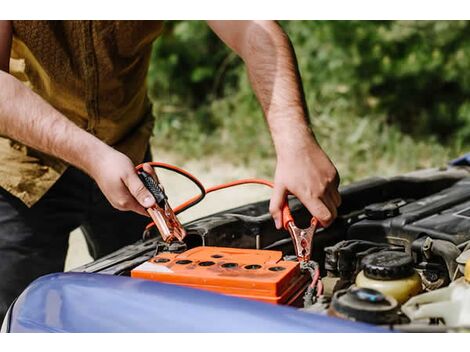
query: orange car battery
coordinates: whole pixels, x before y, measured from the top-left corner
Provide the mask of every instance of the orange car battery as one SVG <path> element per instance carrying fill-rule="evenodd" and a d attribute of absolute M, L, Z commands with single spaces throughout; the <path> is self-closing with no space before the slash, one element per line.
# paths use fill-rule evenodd
<path fill-rule="evenodd" d="M 282 261 L 282 252 L 278 251 L 213 247 L 197 247 L 179 254 L 167 253 L 159 254 L 131 271 L 131 277 L 157 281 L 217 292 L 224 294 L 278 304 L 293 304 L 298 301 L 305 290 L 309 277 L 301 272 L 299 263 L 295 261 Z"/>

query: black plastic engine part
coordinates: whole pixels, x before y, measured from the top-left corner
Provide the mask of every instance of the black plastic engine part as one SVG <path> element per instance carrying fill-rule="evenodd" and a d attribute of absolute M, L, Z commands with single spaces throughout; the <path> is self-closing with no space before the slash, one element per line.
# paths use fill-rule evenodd
<path fill-rule="evenodd" d="M 424 197 L 400 207 L 398 215 L 380 220 L 374 219 L 363 219 L 351 225 L 347 234 L 347 239 L 365 239 L 380 242 L 387 242 L 408 247 L 416 238 L 424 236 L 447 241 L 457 245 L 470 241 L 470 178 L 466 178 L 435 194 Z"/>
<path fill-rule="evenodd" d="M 414 271 L 412 257 L 406 253 L 394 251 L 381 251 L 381 252 L 370 254 L 363 258 L 362 263 L 365 276 L 372 279 L 383 280 L 394 280 L 412 276 Z"/>
<path fill-rule="evenodd" d="M 294 251 L 291 238 L 288 232 L 284 230 L 277 230 L 268 209 L 270 201 L 266 201 L 248 205 L 208 216 L 189 223 L 184 226 L 187 232 L 186 242 L 189 248 L 202 245 L 211 246 L 281 250 L 285 255 L 294 254 Z M 313 247 L 312 260 L 323 263 L 324 259 L 323 248 L 338 242 L 344 238 L 344 225 L 340 218 L 336 223 L 329 227 L 327 231 L 319 229 L 313 239 Z M 311 217 L 307 210 L 303 207 L 297 199 L 290 199 L 289 203 L 294 218 L 299 227 L 308 227 Z"/>
<path fill-rule="evenodd" d="M 342 280 L 353 281 L 355 276 L 361 269 L 361 259 L 370 254 L 385 250 L 403 250 L 402 248 L 393 246 L 386 243 L 381 243 L 359 240 L 350 240 L 346 241 L 342 241 L 332 246 L 325 248 L 325 269 L 334 276 L 339 276 Z"/>
<path fill-rule="evenodd" d="M 425 177 L 399 176 L 387 179 L 383 178 L 369 178 L 349 185 L 341 190 L 342 203 L 339 209 L 339 214 L 347 214 L 358 210 L 362 210 L 371 204 L 389 202 L 395 199 L 420 199 L 437 193 L 454 185 L 454 184 L 468 175 L 468 173 L 450 169 L 443 171 L 438 171 L 427 173 Z"/>
<path fill-rule="evenodd" d="M 320 263 L 324 262 L 324 248 L 346 239 L 346 234 L 349 227 L 358 221 L 363 223 L 364 207 L 374 203 L 386 202 L 395 199 L 417 199 L 429 196 L 450 187 L 467 175 L 467 171 L 451 168 L 447 170 L 426 171 L 425 176 L 401 176 L 390 178 L 380 178 L 368 179 L 348 185 L 341 189 L 342 204 L 338 211 L 338 218 L 329 228 L 320 230 L 314 237 L 313 252 L 312 259 Z M 205 245 L 246 248 L 266 248 L 283 251 L 284 255 L 293 254 L 292 242 L 289 235 L 286 231 L 277 231 L 269 212 L 269 199 L 224 211 L 184 224 L 188 234 L 185 240 L 188 248 Z M 131 268 L 147 260 L 154 252 L 158 238 L 149 238 L 145 242 L 140 241 L 125 247 L 98 260 L 75 269 L 78 272 L 88 272 L 107 273 L 117 275 L 125 273 Z M 305 227 L 309 225 L 311 216 L 307 210 L 295 199 L 291 199 L 289 203 L 298 227 Z M 367 240 L 375 242 L 381 242 L 380 236 L 376 236 L 376 232 L 368 232 Z"/>
<path fill-rule="evenodd" d="M 346 319 L 374 324 L 392 324 L 398 322 L 399 318 L 398 314 L 398 303 L 394 298 L 386 296 L 373 289 L 352 287 L 348 289 L 337 291 L 333 297 L 328 314 Z"/>
<path fill-rule="evenodd" d="M 382 203 L 377 203 L 369 205 L 364 208 L 365 214 L 367 219 L 374 220 L 381 220 L 399 215 L 400 211 L 399 207 L 407 203 L 403 200 L 399 199 L 398 200 L 394 200 Z"/>

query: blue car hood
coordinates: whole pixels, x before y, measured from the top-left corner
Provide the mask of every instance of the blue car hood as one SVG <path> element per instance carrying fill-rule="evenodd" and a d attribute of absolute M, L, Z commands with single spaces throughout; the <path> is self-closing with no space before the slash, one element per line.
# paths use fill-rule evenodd
<path fill-rule="evenodd" d="M 351 322 L 330 317 L 302 312 L 292 308 L 236 298 L 199 290 L 149 281 L 99 274 L 71 273 L 58 273 L 42 277 L 33 282 L 21 295 L 12 307 L 8 328 L 9 332 L 384 332 L 384 330 L 364 324 Z"/>

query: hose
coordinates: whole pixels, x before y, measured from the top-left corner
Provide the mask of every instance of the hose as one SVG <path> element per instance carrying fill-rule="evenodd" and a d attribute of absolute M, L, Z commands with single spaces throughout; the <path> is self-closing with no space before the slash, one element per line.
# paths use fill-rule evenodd
<path fill-rule="evenodd" d="M 456 260 L 456 258 L 460 255 L 461 251 L 452 243 L 448 241 L 436 239 L 432 239 L 429 237 L 427 237 L 422 245 L 422 249 L 425 256 L 429 256 L 429 252 L 430 253 L 443 259 L 445 263 L 448 273 L 450 280 L 453 280 L 456 271 L 458 267 Z"/>

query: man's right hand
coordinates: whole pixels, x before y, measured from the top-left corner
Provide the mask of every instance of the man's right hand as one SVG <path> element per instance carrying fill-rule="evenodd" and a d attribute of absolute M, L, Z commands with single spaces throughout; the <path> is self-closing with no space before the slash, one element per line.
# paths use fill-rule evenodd
<path fill-rule="evenodd" d="M 155 205 L 155 199 L 143 184 L 137 175 L 132 161 L 125 155 L 111 148 L 106 148 L 107 150 L 99 156 L 99 158 L 94 160 L 87 170 L 92 178 L 96 181 L 101 190 L 113 207 L 123 211 L 133 211 L 148 216 L 148 214 L 145 209 Z M 153 170 L 146 170 L 153 173 Z"/>

